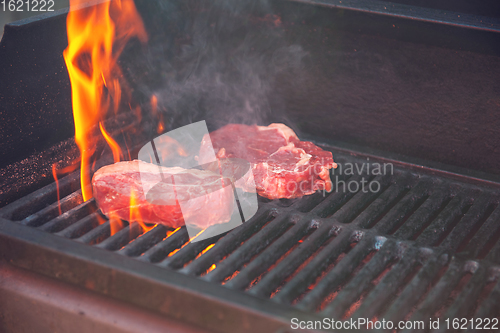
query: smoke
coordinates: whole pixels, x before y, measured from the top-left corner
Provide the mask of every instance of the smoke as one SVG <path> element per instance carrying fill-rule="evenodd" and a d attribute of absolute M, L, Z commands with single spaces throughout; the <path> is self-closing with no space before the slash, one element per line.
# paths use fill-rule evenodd
<path fill-rule="evenodd" d="M 137 82 L 137 89 L 145 96 L 144 100 L 153 93 L 158 99 L 158 110 L 164 113 L 167 129 L 172 129 L 195 121 L 206 120 L 209 129 L 213 130 L 228 123 L 260 124 L 265 126 L 271 122 L 287 122 L 279 95 L 273 93 L 277 75 L 284 72 L 297 72 L 297 80 L 300 80 L 299 70 L 306 53 L 301 46 L 290 43 L 284 38 L 284 28 L 279 15 L 273 12 L 273 8 L 267 0 L 246 1 L 236 0 L 218 0 L 209 2 L 201 1 L 169 2 L 159 1 L 155 7 L 148 6 L 149 11 L 144 18 L 150 37 L 150 42 L 141 62 L 143 66 L 135 66 L 129 75 L 133 76 Z"/>

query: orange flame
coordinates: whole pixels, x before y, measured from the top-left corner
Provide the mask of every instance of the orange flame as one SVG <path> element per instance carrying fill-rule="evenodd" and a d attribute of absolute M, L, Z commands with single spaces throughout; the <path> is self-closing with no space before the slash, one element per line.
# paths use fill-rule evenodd
<path fill-rule="evenodd" d="M 139 208 L 138 201 L 135 192 L 132 191 L 130 196 L 129 211 L 129 223 L 137 222 L 142 228 L 144 233 L 154 228 L 156 225 L 151 226 L 147 226 L 143 221 Z"/>
<path fill-rule="evenodd" d="M 56 184 L 57 196 L 59 215 L 61 215 L 62 211 L 60 201 L 60 194 L 59 181 L 58 176 L 67 174 L 68 173 L 72 172 L 77 169 L 78 163 L 72 164 L 64 168 L 58 170 L 57 167 L 57 163 L 53 163 L 55 164 L 52 164 L 52 174 Z"/>
<path fill-rule="evenodd" d="M 115 113 L 118 110 L 122 94 L 119 79 L 121 75 L 121 70 L 116 62 L 129 38 L 136 37 L 142 42 L 147 42 L 147 35 L 140 17 L 132 0 L 115 0 L 102 3 L 89 7 L 85 6 L 86 0 L 70 0 L 70 11 L 67 17 L 67 24 L 68 46 L 63 53 L 71 83 L 72 95 L 72 103 L 75 126 L 75 140 L 79 148 L 81 156 L 81 185 L 83 197 L 85 201 L 92 197 L 92 191 L 90 185 L 90 167 L 89 162 L 94 152 L 97 139 L 92 132 L 99 121 L 105 117 L 112 103 Z"/>
<path fill-rule="evenodd" d="M 110 212 L 108 218 L 109 218 L 110 230 L 110 234 L 111 236 L 115 234 L 122 229 L 123 229 L 124 225 L 123 221 L 118 217 L 118 215 L 112 212 Z"/>
<path fill-rule="evenodd" d="M 158 114 L 158 101 L 156 95 L 153 94 L 150 99 L 152 115 L 156 117 Z M 160 112 L 159 116 L 159 120 L 157 128 L 157 133 L 160 134 L 164 131 L 164 123 L 163 116 Z"/>
<path fill-rule="evenodd" d="M 157 113 L 157 97 L 154 95 L 152 95 L 151 98 L 151 107 L 152 113 L 155 117 Z"/>
<path fill-rule="evenodd" d="M 114 160 L 115 163 L 120 161 L 120 159 L 123 155 L 121 150 L 119 146 L 115 140 L 107 133 L 102 124 L 102 122 L 99 122 L 99 127 L 103 136 L 110 147 L 111 148 Z"/>
<path fill-rule="evenodd" d="M 56 183 L 57 195 L 57 199 L 58 205 L 59 215 L 62 215 L 62 211 L 60 201 L 60 194 L 59 183 L 57 175 L 56 163 L 52 164 L 52 174 L 54 179 Z"/>
<path fill-rule="evenodd" d="M 164 122 L 163 117 L 160 113 L 160 118 L 157 129 L 157 133 L 160 134 L 164 131 Z"/>

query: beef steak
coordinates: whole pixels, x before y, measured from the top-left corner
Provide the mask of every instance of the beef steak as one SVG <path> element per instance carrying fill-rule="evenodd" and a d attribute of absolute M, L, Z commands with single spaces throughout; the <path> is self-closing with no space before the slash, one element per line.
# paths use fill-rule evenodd
<path fill-rule="evenodd" d="M 211 225 L 229 221 L 234 207 L 234 194 L 229 180 L 211 171 L 205 170 L 160 167 L 146 162 L 136 160 L 117 163 L 103 167 L 94 174 L 92 181 L 94 197 L 99 207 L 104 214 L 109 217 L 113 215 L 130 222 L 131 210 L 140 215 L 143 222 L 160 223 L 176 228 L 187 223 L 195 227 L 204 229 Z"/>
<path fill-rule="evenodd" d="M 272 124 L 268 126 L 251 126 L 239 124 L 229 124 L 203 137 L 199 158 L 200 164 L 206 163 L 212 155 L 212 146 L 215 151 L 217 158 L 221 160 L 222 166 L 233 158 L 239 158 L 250 162 L 251 168 L 242 180 L 236 182 L 236 186 L 248 191 L 256 190 L 259 195 L 272 199 L 283 198 L 294 198 L 313 193 L 318 190 L 331 191 L 332 185 L 328 169 L 337 168 L 331 152 L 325 151 L 311 142 L 300 141 L 292 129 L 283 124 Z"/>

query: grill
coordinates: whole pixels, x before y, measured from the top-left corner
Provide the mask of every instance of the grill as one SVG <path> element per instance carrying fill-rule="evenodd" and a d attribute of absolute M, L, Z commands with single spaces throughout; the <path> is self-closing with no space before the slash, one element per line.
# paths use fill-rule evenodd
<path fill-rule="evenodd" d="M 215 56 L 237 57 L 255 52 L 272 62 L 288 51 L 301 55 L 299 48 L 282 48 L 288 43 L 304 44 L 305 67 L 278 74 L 264 86 L 273 97 L 270 108 L 287 111 L 259 115 L 244 113 L 231 114 L 231 122 L 259 122 L 263 124 L 288 121 L 298 129 L 299 137 L 332 151 L 339 168 L 331 173 L 334 191 L 288 200 L 270 200 L 260 197 L 255 217 L 227 233 L 191 243 L 185 227 L 175 231 L 159 224 L 145 233 L 137 223 L 125 224 L 112 236 L 110 222 L 100 212 L 93 199 L 83 202 L 78 169 L 52 184 L 49 176 L 52 161 L 67 165 L 78 155 L 67 128 L 71 126 L 69 88 L 61 55 L 65 45 L 64 12 L 6 27 L 0 57 L 7 65 L 0 74 L 14 79 L 12 85 L 0 81 L 0 92 L 9 91 L 5 111 L 14 112 L 13 129 L 3 129 L 1 173 L 14 174 L 0 191 L 0 270 L 7 278 L 17 270 L 35 278 L 23 278 L 20 283 L 48 286 L 60 283 L 66 294 L 87 291 L 86 298 L 113 308 L 130 307 L 148 323 L 165 317 L 173 331 L 179 322 L 214 332 L 289 332 L 292 318 L 314 322 L 329 318 L 424 322 L 427 332 L 430 317 L 442 319 L 433 332 L 446 331 L 445 318 L 494 318 L 500 316 L 500 200 L 498 116 L 499 39 L 500 25 L 496 18 L 471 15 L 453 16 L 446 10 L 426 10 L 384 1 L 270 1 L 268 4 L 280 19 L 252 7 L 242 10 L 223 5 L 205 8 L 196 1 L 136 2 L 151 37 L 153 47 L 147 50 L 147 65 L 172 74 L 159 57 L 171 57 L 187 46 L 189 57 L 171 63 L 179 66 L 194 94 L 204 95 L 195 102 L 181 100 L 165 113 L 172 129 L 205 118 L 211 131 L 227 123 L 232 104 L 220 111 L 213 111 L 221 99 L 210 99 L 211 90 L 199 89 L 196 79 L 205 77 L 190 67 L 192 60 L 203 69 L 203 57 L 196 59 L 197 34 L 212 22 L 235 33 L 209 41 L 216 44 Z M 108 119 L 105 127 L 133 159 L 158 123 L 146 116 L 139 122 L 131 112 Z M 145 81 L 155 87 L 161 79 L 142 68 L 140 46 L 128 45 L 120 61 L 137 100 L 145 106 L 149 101 L 139 94 Z M 94 169 L 112 162 L 112 155 L 104 142 L 97 143 Z M 40 76 L 35 85 L 55 87 L 50 93 L 34 89 L 27 98 L 24 93 L 36 82 L 24 79 L 32 72 Z M 240 35 L 244 35 L 251 46 L 236 48 Z M 32 134 L 22 137 L 15 128 L 30 129 Z M 285 54 L 284 62 L 294 63 L 295 58 Z M 256 67 L 261 76 L 271 67 Z M 0 309 L 9 309 L 0 299 Z M 399 329 L 405 333 L 419 330 Z M 230 21 L 218 20 L 227 15 Z"/>
<path fill-rule="evenodd" d="M 60 216 L 55 182 L 5 207 L 0 211 L 1 217 L 13 222 L 2 224 L 1 253 L 22 266 L 79 285 L 85 286 L 115 298 L 199 324 L 215 330 L 231 331 L 231 320 L 248 323 L 247 331 L 273 331 L 286 324 L 294 317 L 306 320 L 329 318 L 384 318 L 395 322 L 406 319 L 426 321 L 430 318 L 495 317 L 499 310 L 500 228 L 499 188 L 496 184 L 467 178 L 453 179 L 434 170 L 415 170 L 410 166 L 393 161 L 393 174 L 332 175 L 339 188 L 329 193 L 318 193 L 304 198 L 288 200 L 268 200 L 260 197 L 258 213 L 242 226 L 227 233 L 191 244 L 185 227 L 167 237 L 168 229 L 160 224 L 144 234 L 138 224 L 128 225 L 111 237 L 109 222 L 99 223 L 102 218 L 93 200 L 83 202 L 80 191 L 78 172 L 60 180 L 61 210 Z M 339 148 L 323 146 L 333 152 L 340 165 L 372 163 L 389 163 L 389 161 Z M 364 179 L 370 184 L 380 183 L 380 192 L 349 191 L 348 183 Z M 205 302 L 216 294 L 219 304 L 192 309 L 190 302 Z M 24 257 L 22 248 L 27 246 L 37 250 L 37 258 Z M 188 291 L 178 291 L 172 296 L 172 289 L 188 287 Z M 173 303 L 158 308 L 167 299 Z M 31 227 L 28 233 L 21 225 Z M 113 269 L 113 277 L 105 273 Z M 231 312 L 225 312 L 232 302 Z"/>

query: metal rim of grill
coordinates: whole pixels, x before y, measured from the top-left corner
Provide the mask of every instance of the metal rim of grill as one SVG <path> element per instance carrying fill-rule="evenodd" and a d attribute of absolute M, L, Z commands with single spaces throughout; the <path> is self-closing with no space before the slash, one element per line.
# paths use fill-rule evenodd
<path fill-rule="evenodd" d="M 94 200 L 82 201 L 78 171 L 60 180 L 60 216 L 55 184 L 51 184 L 5 207 L 0 210 L 0 248 L 6 258 L 17 265 L 185 320 L 196 322 L 205 310 L 215 317 L 202 323 L 208 327 L 228 331 L 230 314 L 251 328 L 246 331 L 271 331 L 288 326 L 292 317 L 319 320 L 323 318 L 383 318 L 396 322 L 402 320 L 428 320 L 432 317 L 450 318 L 497 317 L 500 307 L 500 226 L 499 189 L 490 183 L 474 184 L 395 165 L 393 175 L 332 175 L 333 182 L 359 181 L 363 177 L 381 185 L 377 193 L 359 191 L 353 193 L 341 187 L 325 195 L 319 192 L 303 198 L 288 200 L 259 199 L 259 210 L 252 219 L 230 232 L 191 244 L 185 227 L 167 237 L 168 228 L 160 224 L 144 234 L 137 223 L 129 224 L 111 237 L 109 223 L 98 210 Z M 367 163 L 366 156 L 326 147 L 334 153 L 335 160 L 340 163 Z M 192 299 L 221 303 L 208 310 L 196 309 L 190 314 L 181 312 Z M 220 313 L 229 322 L 227 327 L 220 322 Z M 171 299 L 160 301 L 168 290 Z M 103 279 L 97 275 L 118 272 Z M 37 258 L 29 257 L 30 251 L 37 251 Z M 125 290 L 131 285 L 136 285 L 137 290 Z M 172 294 L 174 287 L 185 288 Z M 236 304 L 245 310 L 231 308 Z"/>

